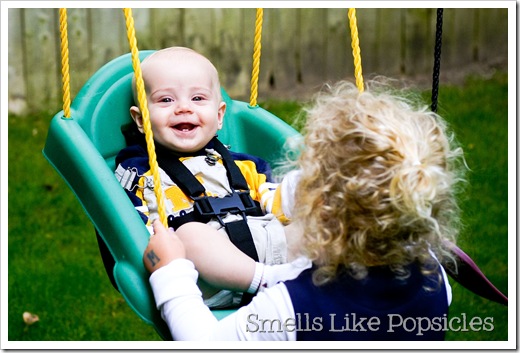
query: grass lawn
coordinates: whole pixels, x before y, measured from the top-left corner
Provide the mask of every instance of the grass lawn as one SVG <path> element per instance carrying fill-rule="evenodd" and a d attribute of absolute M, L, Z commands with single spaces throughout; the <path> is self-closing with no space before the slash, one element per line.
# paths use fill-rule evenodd
<path fill-rule="evenodd" d="M 8 316 L 8 340 L 13 341 L 142 341 L 161 340 L 155 331 L 136 316 L 109 282 L 100 257 L 93 227 L 72 193 L 43 157 L 42 151 L 51 114 L 28 116 L 10 116 L 8 120 L 8 193 L 8 309 L 2 313 Z M 501 74 L 489 79 L 470 79 L 464 87 L 440 87 L 439 112 L 449 120 L 466 152 L 467 161 L 470 168 L 468 189 L 463 202 L 465 229 L 458 243 L 479 265 L 495 285 L 507 295 L 508 281 L 508 200 L 507 87 L 507 76 Z M 470 331 L 447 332 L 447 340 L 470 340 L 495 341 L 508 339 L 508 308 L 478 297 L 453 282 L 453 299 L 449 317 L 492 317 L 494 326 L 492 331 Z M 272 102 L 261 105 L 281 117 L 289 120 L 300 105 L 295 102 Z M 25 310 L 39 315 L 40 321 L 30 327 L 23 324 L 22 315 Z"/>

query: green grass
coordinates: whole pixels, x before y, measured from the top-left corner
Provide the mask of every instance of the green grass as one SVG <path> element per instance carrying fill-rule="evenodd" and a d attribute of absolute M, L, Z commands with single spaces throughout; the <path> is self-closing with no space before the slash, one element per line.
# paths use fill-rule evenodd
<path fill-rule="evenodd" d="M 101 261 L 93 228 L 73 194 L 41 154 L 51 116 L 43 114 L 22 117 L 10 116 L 8 120 L 9 147 L 8 196 L 8 341 L 140 341 L 161 340 L 154 330 L 139 319 L 110 284 Z M 507 75 L 496 75 L 491 80 L 472 79 L 463 87 L 440 87 L 439 110 L 451 123 L 466 152 L 467 162 L 472 171 L 468 174 L 470 183 L 462 205 L 466 227 L 460 238 L 460 244 L 476 261 L 498 288 L 507 294 L 508 245 L 507 210 Z M 495 329 L 490 332 L 448 332 L 447 340 L 507 340 L 507 308 L 479 297 L 453 283 L 454 298 L 449 316 L 493 317 Z M 268 101 L 261 105 L 289 122 L 301 105 L 297 102 Z M 39 315 L 40 321 L 27 328 L 21 318 L 25 310 Z"/>
<path fill-rule="evenodd" d="M 505 74 L 497 74 L 489 80 L 470 78 L 462 89 L 458 87 L 445 87 L 440 90 L 439 111 L 450 122 L 464 149 L 468 166 L 472 170 L 468 173 L 469 185 L 462 203 L 465 228 L 459 239 L 459 244 L 476 262 L 492 282 L 506 295 L 508 290 L 508 121 L 507 78 Z M 458 285 L 454 285 L 454 300 L 450 310 L 451 315 L 460 317 L 464 312 L 468 318 L 475 316 L 494 318 L 494 330 L 490 332 L 448 332 L 447 339 L 454 340 L 508 340 L 508 313 L 505 307 L 477 296 Z"/>

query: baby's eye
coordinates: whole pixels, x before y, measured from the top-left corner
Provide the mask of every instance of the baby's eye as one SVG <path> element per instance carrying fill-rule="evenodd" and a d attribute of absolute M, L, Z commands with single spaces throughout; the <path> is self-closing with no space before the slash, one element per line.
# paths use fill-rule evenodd
<path fill-rule="evenodd" d="M 168 103 L 173 102 L 173 99 L 168 97 L 164 97 L 166 98 L 163 98 L 159 101 L 161 102 Z"/>
<path fill-rule="evenodd" d="M 202 101 L 204 98 L 201 96 L 196 96 L 191 99 L 194 101 Z"/>

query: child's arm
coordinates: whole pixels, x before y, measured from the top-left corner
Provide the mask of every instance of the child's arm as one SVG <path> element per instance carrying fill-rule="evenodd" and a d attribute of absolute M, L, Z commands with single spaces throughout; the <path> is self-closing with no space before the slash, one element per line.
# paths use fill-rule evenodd
<path fill-rule="evenodd" d="M 143 258 L 145 265 L 149 271 L 162 267 L 176 258 L 184 257 L 193 262 L 204 281 L 214 287 L 242 292 L 255 293 L 260 287 L 264 289 L 273 286 L 280 281 L 291 279 L 297 277 L 301 271 L 310 266 L 310 262 L 306 260 L 299 260 L 284 264 L 270 266 L 255 262 L 253 259 L 243 253 L 230 242 L 225 233 L 219 232 L 207 224 L 195 222 L 190 222 L 179 227 L 176 232 L 169 232 L 177 239 L 181 239 L 182 249 L 174 254 L 171 248 L 175 245 L 173 241 L 152 236 Z M 153 223 L 155 229 L 165 228 L 157 222 Z"/>
<path fill-rule="evenodd" d="M 213 228 L 203 223 L 191 222 L 179 227 L 176 232 L 169 230 L 168 237 L 164 235 L 163 227 L 158 220 L 153 223 L 155 231 L 162 230 L 160 234 L 151 236 L 143 257 L 144 264 L 148 271 L 152 272 L 178 258 L 187 258 L 194 262 L 199 272 L 203 274 L 212 274 L 204 277 L 206 282 L 216 287 L 239 291 L 247 291 L 251 283 L 255 270 L 256 262 L 239 250 L 220 233 Z"/>
<path fill-rule="evenodd" d="M 294 199 L 297 185 L 299 180 L 300 174 L 301 173 L 297 170 L 289 172 L 287 175 L 285 175 L 282 181 L 279 185 L 274 191 L 272 196 L 271 207 L 270 212 L 274 214 L 282 223 L 286 224 L 290 223 L 292 217 L 292 213 L 294 206 Z"/>
<path fill-rule="evenodd" d="M 242 292 L 247 291 L 255 274 L 256 266 L 256 262 L 240 250 L 230 242 L 226 234 L 218 231 L 214 228 L 204 223 L 195 222 L 191 222 L 183 225 L 176 230 L 176 233 L 181 240 L 186 250 L 186 257 L 195 263 L 196 269 L 207 283 L 218 288 L 222 288 Z"/>
<path fill-rule="evenodd" d="M 186 255 L 183 243 L 175 232 L 166 230 L 158 220 L 154 222 L 155 235 L 151 237 L 143 257 L 144 266 L 152 273 L 150 281 L 158 308 L 169 327 L 175 340 L 257 340 L 261 339 L 278 340 L 295 340 L 295 331 L 286 331 L 274 333 L 258 330 L 258 320 L 263 317 L 284 322 L 295 315 L 285 286 L 277 286 L 265 292 L 248 306 L 235 313 L 223 320 L 217 321 L 202 301 L 201 294 L 196 285 L 197 272 L 190 261 L 185 260 Z"/>

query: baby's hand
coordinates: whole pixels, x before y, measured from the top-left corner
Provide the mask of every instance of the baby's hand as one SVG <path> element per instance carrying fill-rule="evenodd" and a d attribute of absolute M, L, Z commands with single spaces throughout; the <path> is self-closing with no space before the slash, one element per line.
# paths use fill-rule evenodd
<path fill-rule="evenodd" d="M 143 255 L 143 262 L 147 270 L 151 273 L 160 268 L 166 265 L 172 261 L 179 258 L 185 258 L 186 255 L 184 245 L 180 239 L 173 230 L 167 230 L 159 220 L 153 222 L 154 235 L 150 237 L 149 243 Z"/>

